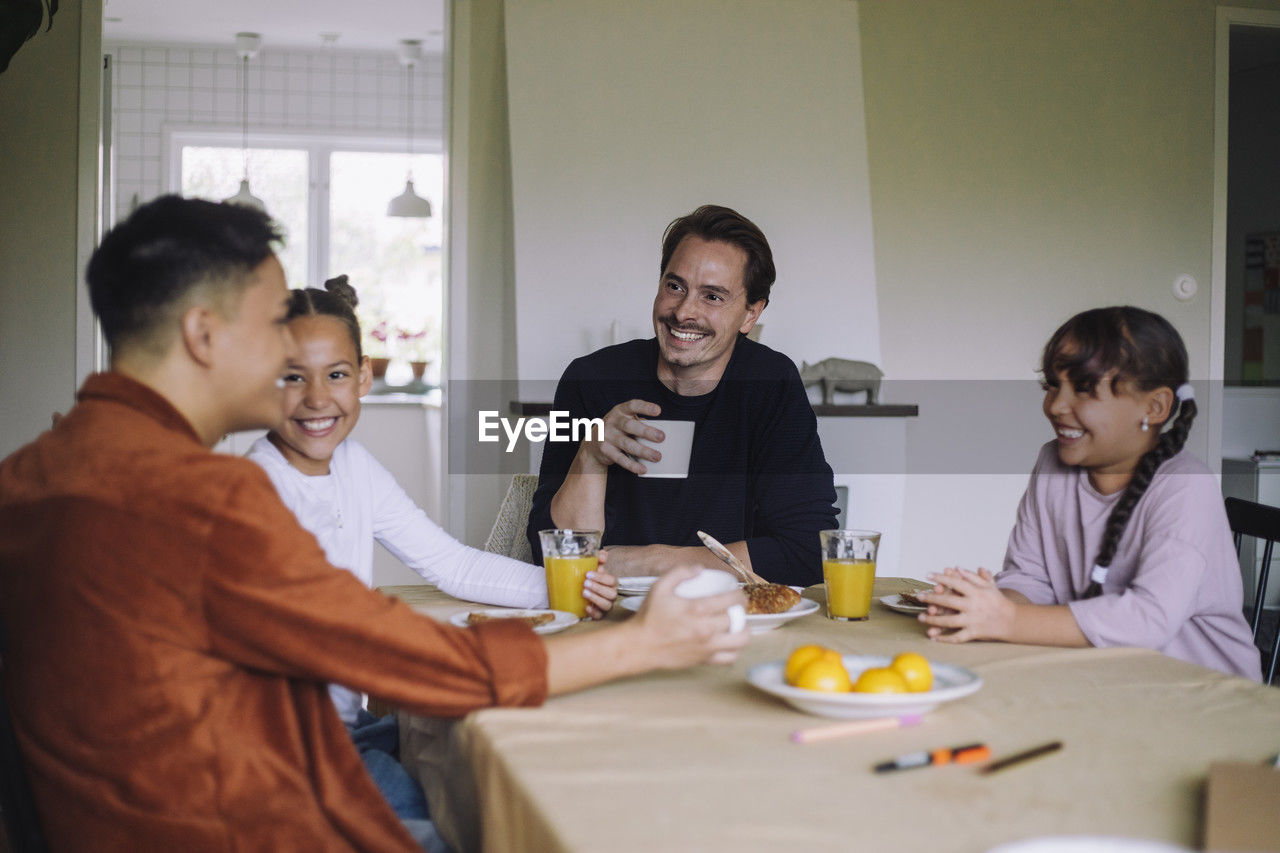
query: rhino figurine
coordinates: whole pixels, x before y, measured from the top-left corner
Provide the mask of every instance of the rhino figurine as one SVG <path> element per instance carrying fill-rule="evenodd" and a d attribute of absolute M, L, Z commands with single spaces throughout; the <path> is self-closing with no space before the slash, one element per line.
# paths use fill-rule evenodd
<path fill-rule="evenodd" d="M 877 366 L 868 362 L 831 357 L 811 365 L 802 361 L 800 372 L 802 382 L 806 386 L 821 382 L 824 404 L 832 404 L 835 392 L 855 393 L 865 391 L 867 395 L 867 404 L 876 405 L 881 380 L 883 373 Z"/>

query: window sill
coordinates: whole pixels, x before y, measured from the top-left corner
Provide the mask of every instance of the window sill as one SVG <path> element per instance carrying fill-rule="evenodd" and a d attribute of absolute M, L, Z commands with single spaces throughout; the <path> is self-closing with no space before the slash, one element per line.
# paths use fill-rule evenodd
<path fill-rule="evenodd" d="M 411 405 L 440 408 L 442 402 L 442 393 L 440 388 L 420 383 L 397 387 L 388 386 L 376 379 L 369 394 L 361 398 L 362 405 L 370 406 L 396 406 Z"/>

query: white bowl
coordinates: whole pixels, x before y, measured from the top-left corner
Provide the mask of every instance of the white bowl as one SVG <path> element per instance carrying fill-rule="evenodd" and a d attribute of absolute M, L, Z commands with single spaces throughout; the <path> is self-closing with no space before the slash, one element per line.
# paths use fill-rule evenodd
<path fill-rule="evenodd" d="M 931 691 L 912 693 L 829 693 L 789 686 L 784 679 L 785 660 L 757 664 L 749 669 L 746 678 L 754 687 L 779 698 L 802 711 L 819 716 L 850 719 L 898 716 L 927 713 L 943 702 L 952 701 L 974 693 L 982 686 L 982 679 L 973 672 L 958 666 L 930 661 L 934 679 Z M 891 658 L 880 656 L 846 655 L 841 658 L 853 681 L 867 668 L 889 666 Z"/>

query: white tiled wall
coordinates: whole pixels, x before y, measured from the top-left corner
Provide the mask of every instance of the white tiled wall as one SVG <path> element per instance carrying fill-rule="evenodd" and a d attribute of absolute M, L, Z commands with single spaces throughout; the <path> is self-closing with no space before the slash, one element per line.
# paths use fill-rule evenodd
<path fill-rule="evenodd" d="M 105 45 L 113 60 L 113 170 L 117 218 L 128 214 L 135 196 L 140 203 L 163 193 L 164 131 L 191 128 L 239 131 L 241 123 L 239 70 L 242 62 L 233 48 L 120 43 Z M 251 142 L 254 133 L 292 131 L 402 135 L 406 134 L 405 73 L 394 52 L 275 49 L 264 46 L 249 64 L 248 116 Z M 428 55 L 414 68 L 414 138 L 438 139 L 443 135 L 442 64 L 440 55 Z"/>

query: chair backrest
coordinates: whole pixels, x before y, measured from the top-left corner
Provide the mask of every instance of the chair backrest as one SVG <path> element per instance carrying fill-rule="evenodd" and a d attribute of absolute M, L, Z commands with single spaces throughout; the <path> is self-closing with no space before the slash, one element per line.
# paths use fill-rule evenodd
<path fill-rule="evenodd" d="M 1229 496 L 1224 502 L 1237 553 L 1240 552 L 1243 536 L 1251 536 L 1263 545 L 1261 562 L 1258 569 L 1251 612 L 1248 612 L 1255 642 L 1263 653 L 1264 676 L 1268 684 L 1274 683 L 1280 650 L 1280 613 L 1276 619 L 1269 618 L 1265 605 L 1274 545 L 1280 538 L 1280 508 L 1260 504 Z"/>
<path fill-rule="evenodd" d="M 4 688 L 4 628 L 0 622 L 0 811 L 11 850 L 15 853 L 43 853 L 47 848 L 10 718 Z"/>
<path fill-rule="evenodd" d="M 526 531 L 533 495 L 538 485 L 538 476 L 533 474 L 515 474 L 501 504 L 494 525 L 483 547 L 485 551 L 496 553 L 526 562 L 532 562 L 532 551 L 526 536 Z"/>

